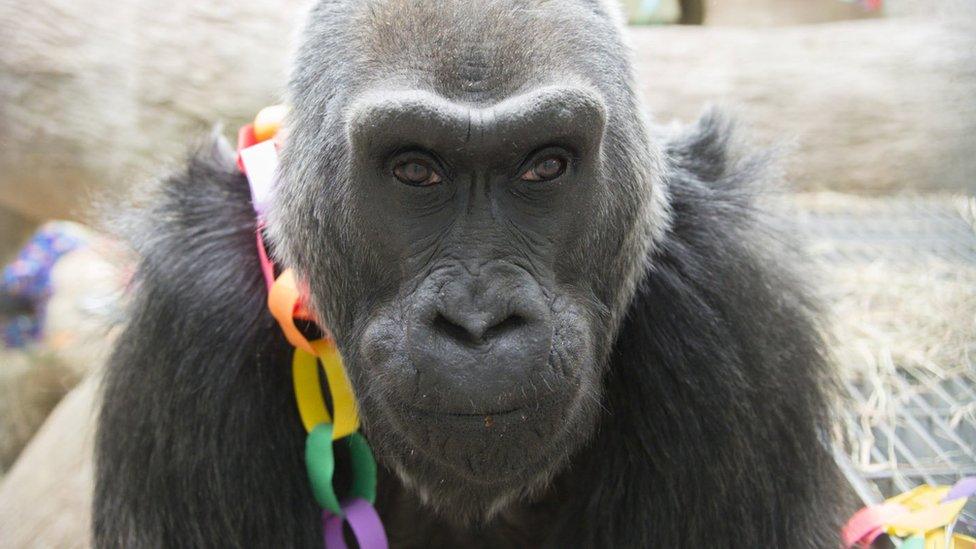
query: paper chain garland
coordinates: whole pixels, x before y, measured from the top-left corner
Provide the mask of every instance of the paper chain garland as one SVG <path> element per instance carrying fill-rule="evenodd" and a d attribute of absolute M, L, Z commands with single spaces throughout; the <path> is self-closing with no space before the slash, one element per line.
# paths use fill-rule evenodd
<path fill-rule="evenodd" d="M 277 278 L 265 248 L 262 232 L 265 210 L 277 176 L 279 133 L 288 107 L 279 105 L 262 109 L 252 123 L 241 128 L 238 135 L 238 168 L 247 175 L 258 222 L 257 245 L 262 271 L 268 287 L 268 306 L 287 339 L 295 348 L 292 365 L 294 391 L 301 419 L 308 433 L 305 452 L 306 467 L 314 498 L 323 510 L 322 517 L 324 544 L 327 549 L 346 549 L 342 525 L 348 523 L 360 547 L 364 549 L 387 549 L 388 543 L 382 523 L 373 506 L 376 494 L 376 463 L 368 443 L 358 431 L 359 421 L 353 390 L 344 369 L 341 357 L 330 335 L 310 342 L 296 325 L 296 320 L 314 322 L 314 317 L 307 308 L 292 269 L 285 269 Z M 348 451 L 353 477 L 347 496 L 341 501 L 334 491 L 335 449 L 338 445 Z M 332 414 L 328 410 L 321 389 L 319 364 L 324 371 L 331 398 Z"/>
<path fill-rule="evenodd" d="M 868 506 L 855 513 L 842 530 L 842 537 L 845 549 L 855 546 L 868 547 L 883 533 L 903 539 L 899 547 L 903 549 L 976 549 L 976 538 L 952 532 L 967 499 L 976 493 L 976 477 L 961 478 L 953 487 L 924 485 L 886 500 L 883 504 Z"/>

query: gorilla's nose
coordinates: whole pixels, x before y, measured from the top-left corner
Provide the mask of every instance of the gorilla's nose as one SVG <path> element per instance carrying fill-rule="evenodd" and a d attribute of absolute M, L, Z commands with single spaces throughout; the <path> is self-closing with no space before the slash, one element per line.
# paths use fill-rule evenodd
<path fill-rule="evenodd" d="M 465 272 L 428 287 L 414 321 L 409 329 L 407 344 L 410 360 L 419 375 L 418 388 L 424 401 L 415 403 L 422 408 L 453 414 L 474 414 L 514 409 L 530 404 L 522 401 L 531 397 L 526 388 L 546 368 L 553 330 L 548 304 L 540 286 L 526 275 L 509 272 L 503 274 L 496 271 L 493 276 L 473 276 Z"/>
<path fill-rule="evenodd" d="M 431 324 L 431 329 L 462 344 L 469 345 L 482 345 L 492 343 L 502 339 L 516 337 L 519 329 L 529 323 L 524 313 L 514 312 L 509 312 L 506 306 L 497 302 L 487 302 L 485 307 L 478 308 L 453 307 L 445 305 L 440 306 Z"/>

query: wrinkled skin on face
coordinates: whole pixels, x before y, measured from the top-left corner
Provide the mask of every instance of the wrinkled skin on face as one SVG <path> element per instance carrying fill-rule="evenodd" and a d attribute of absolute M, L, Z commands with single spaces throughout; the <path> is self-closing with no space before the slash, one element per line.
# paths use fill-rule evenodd
<path fill-rule="evenodd" d="M 655 239 L 668 223 L 660 181 L 661 155 L 647 140 L 618 23 L 599 2 L 322 2 L 311 15 L 291 84 L 292 113 L 279 190 L 269 226 L 277 257 L 307 282 L 318 318 L 335 335 L 359 400 L 363 425 L 379 461 L 396 472 L 422 499 L 462 516 L 488 516 L 513 498 L 540 488 L 593 433 L 601 399 L 601 381 L 611 343 Z"/>

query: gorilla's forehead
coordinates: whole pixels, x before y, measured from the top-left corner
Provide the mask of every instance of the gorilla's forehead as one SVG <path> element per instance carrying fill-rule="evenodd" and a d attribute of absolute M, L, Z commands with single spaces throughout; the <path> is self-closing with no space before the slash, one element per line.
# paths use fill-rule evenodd
<path fill-rule="evenodd" d="M 340 64 L 355 65 L 359 82 L 397 82 L 406 87 L 423 87 L 446 97 L 493 101 L 554 78 L 587 79 L 609 69 L 618 54 L 607 56 L 606 51 L 616 51 L 614 23 L 598 0 L 529 1 L 525 0 L 358 0 L 354 2 L 323 2 L 313 14 L 322 24 L 310 26 L 308 40 L 328 43 L 332 48 L 316 48 L 317 52 L 344 49 L 336 63 L 320 65 L 324 71 L 345 70 Z M 343 36 L 325 36 L 338 29 L 349 31 Z"/>

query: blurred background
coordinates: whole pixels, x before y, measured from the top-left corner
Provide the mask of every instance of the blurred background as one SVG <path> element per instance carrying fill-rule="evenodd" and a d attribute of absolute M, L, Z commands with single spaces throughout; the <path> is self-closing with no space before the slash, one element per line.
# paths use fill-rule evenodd
<path fill-rule="evenodd" d="M 976 472 L 976 201 L 976 0 L 624 0 L 641 90 L 656 124 L 692 122 L 709 102 L 732 110 L 754 145 L 784 149 L 782 169 L 789 186 L 770 206 L 798 223 L 813 261 L 810 268 L 830 307 L 826 330 L 844 377 L 842 411 L 833 434 L 835 455 L 862 501 L 875 502 L 923 483 L 946 484 Z M 262 107 L 282 100 L 290 48 L 308 0 L 238 0 L 230 3 L 183 0 L 0 0 L 0 269 L 0 480 L 0 546 L 86 546 L 93 394 L 98 371 L 112 340 L 131 263 L 126 251 L 99 233 L 95 202 L 111 209 L 132 186 L 177 163 L 189 144 L 221 122 L 228 137 Z M 959 528 L 976 528 L 969 510 Z"/>

